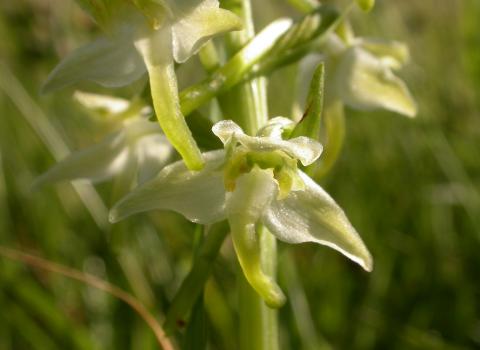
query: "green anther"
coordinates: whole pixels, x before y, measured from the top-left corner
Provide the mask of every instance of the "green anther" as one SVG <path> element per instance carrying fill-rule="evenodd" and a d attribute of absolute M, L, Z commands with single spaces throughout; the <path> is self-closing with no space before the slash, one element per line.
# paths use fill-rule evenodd
<path fill-rule="evenodd" d="M 227 157 L 228 160 L 224 168 L 224 181 L 225 189 L 229 192 L 235 191 L 236 181 L 240 175 L 248 173 L 256 166 L 261 169 L 272 169 L 274 178 L 278 181 L 279 191 L 278 199 L 283 199 L 293 190 L 300 190 L 304 188 L 304 184 L 297 172 L 297 161 L 281 151 L 246 151 L 238 148 L 230 152 L 233 153 Z"/>

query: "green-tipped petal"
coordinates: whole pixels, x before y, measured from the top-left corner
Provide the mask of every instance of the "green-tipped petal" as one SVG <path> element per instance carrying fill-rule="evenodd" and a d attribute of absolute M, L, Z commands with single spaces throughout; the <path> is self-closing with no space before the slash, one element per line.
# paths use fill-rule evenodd
<path fill-rule="evenodd" d="M 219 221 L 225 218 L 224 208 L 225 204 L 225 192 L 223 184 L 223 175 L 221 171 L 221 166 L 224 161 L 224 150 L 210 152 L 203 154 L 207 165 L 200 171 L 189 171 L 182 160 L 164 168 L 155 178 L 136 188 L 112 208 L 110 215 L 110 222 L 117 222 L 133 214 L 156 209 L 173 210 L 185 216 L 190 221 L 207 224 Z"/>
<path fill-rule="evenodd" d="M 336 92 L 343 102 L 352 107 L 358 109 L 369 110 L 377 108 L 382 108 L 396 112 L 411 117 L 415 117 L 417 110 L 417 106 L 405 83 L 401 79 L 394 75 L 388 66 L 384 64 L 381 60 L 365 50 L 357 47 L 352 47 L 347 50 L 339 65 L 336 77 Z"/>
<path fill-rule="evenodd" d="M 293 191 L 283 200 L 274 200 L 265 212 L 263 222 L 270 232 L 283 241 L 290 243 L 315 242 L 335 249 L 363 267 L 366 271 L 371 271 L 373 267 L 372 257 L 358 234 L 351 224 L 343 211 L 327 193 L 304 173 L 299 172 L 305 184 L 305 191 Z"/>
<path fill-rule="evenodd" d="M 106 87 L 118 87 L 127 85 L 140 78 L 145 72 L 145 66 L 141 57 L 135 49 L 127 33 L 120 33 L 120 35 L 110 38 L 102 37 L 90 43 L 75 50 L 66 57 L 60 63 L 51 73 L 48 77 L 42 89 L 43 92 L 48 92 L 72 85 L 82 81 L 92 81 L 97 83 Z"/>
<path fill-rule="evenodd" d="M 232 137 L 250 150 L 255 151 L 273 151 L 278 150 L 282 151 L 296 159 L 300 160 L 303 165 L 308 165 L 314 162 L 320 155 L 323 149 L 321 144 L 307 137 L 298 137 L 288 140 L 283 140 L 280 138 L 253 136 L 246 135 L 243 131 L 237 124 L 230 120 L 224 120 L 215 124 L 212 129 L 213 133 L 220 138 L 225 145 Z"/>
<path fill-rule="evenodd" d="M 177 83 L 172 56 L 171 33 L 170 28 L 164 28 L 154 31 L 151 35 L 136 41 L 135 45 L 143 57 L 149 74 L 152 99 L 157 119 L 165 134 L 174 147 L 180 154 L 184 160 L 188 168 L 192 170 L 200 170 L 204 164 L 201 153 L 181 112 L 179 100 Z"/>
<path fill-rule="evenodd" d="M 57 164 L 35 181 L 34 186 L 36 188 L 45 184 L 68 180 L 87 179 L 96 182 L 107 180 L 123 170 L 128 162 L 130 155 L 129 149 L 126 145 L 126 139 L 123 131 L 109 136 L 102 142 L 83 150 L 71 154 Z"/>
<path fill-rule="evenodd" d="M 268 306 L 277 308 L 283 305 L 285 301 L 285 297 L 279 286 L 267 275 L 262 271 L 260 255 L 259 237 L 255 227 L 262 214 L 277 194 L 277 185 L 273 178 L 273 175 L 271 171 L 254 168 L 250 173 L 242 175 L 238 178 L 236 188 L 232 193 L 228 194 L 226 205 L 226 209 L 236 253 L 245 276 L 247 280 L 253 288 L 265 301 Z"/>
<path fill-rule="evenodd" d="M 173 54 L 176 61 L 181 63 L 185 61 L 194 54 L 210 39 L 215 35 L 234 30 L 238 30 L 242 28 L 242 20 L 232 12 L 219 8 L 218 0 L 205 0 L 200 3 L 192 10 L 182 16 L 175 21 L 172 27 L 173 41 Z"/>

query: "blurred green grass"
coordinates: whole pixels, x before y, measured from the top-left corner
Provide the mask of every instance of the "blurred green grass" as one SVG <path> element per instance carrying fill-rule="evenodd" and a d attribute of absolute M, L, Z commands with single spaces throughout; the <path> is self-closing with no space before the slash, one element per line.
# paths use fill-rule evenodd
<path fill-rule="evenodd" d="M 291 300 L 280 312 L 282 349 L 480 349 L 480 156 L 480 3 L 476 0 L 410 0 L 398 1 L 380 0 L 371 15 L 355 13 L 353 20 L 357 33 L 366 36 L 377 36 L 406 41 L 411 48 L 412 62 L 402 73 L 418 101 L 421 110 L 414 121 L 386 112 L 361 113 L 348 110 L 346 143 L 340 160 L 323 184 L 345 210 L 375 257 L 375 269 L 369 276 L 334 251 L 312 245 L 280 246 L 280 279 Z M 136 218 L 118 226 L 100 229 L 69 184 L 63 184 L 32 193 L 29 188 L 34 178 L 53 164 L 54 160 L 6 91 L 0 91 L 0 244 L 27 249 L 53 260 L 97 275 L 131 292 L 161 318 L 191 263 L 194 226 L 173 213 L 160 213 Z M 155 349 L 153 336 L 142 321 L 126 306 L 116 299 L 73 281 L 1 259 L 0 267 L 0 349 Z M 0 2 L 0 61 L 17 79 L 71 149 L 77 149 L 100 137 L 109 127 L 88 118 L 70 99 L 68 91 L 42 97 L 38 92 L 42 81 L 60 57 L 97 32 L 70 0 Z M 235 283 L 235 258 L 227 242 L 205 292 L 212 349 L 235 349 L 237 325 Z M 279 1 L 255 2 L 260 26 L 279 15 L 296 15 L 292 9 Z M 289 96 L 289 91 L 272 79 L 270 90 L 272 96 Z M 278 97 L 270 100 L 272 115 L 288 113 Z M 96 187 L 108 207 L 111 185 L 103 184 Z"/>

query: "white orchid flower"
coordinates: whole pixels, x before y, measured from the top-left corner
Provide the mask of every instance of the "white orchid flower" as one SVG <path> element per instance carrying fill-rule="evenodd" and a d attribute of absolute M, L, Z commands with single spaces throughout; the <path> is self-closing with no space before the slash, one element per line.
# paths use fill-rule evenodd
<path fill-rule="evenodd" d="M 159 122 L 167 137 L 183 158 L 190 169 L 200 169 L 203 165 L 201 154 L 180 110 L 177 82 L 174 70 L 174 62 L 183 62 L 198 51 L 204 43 L 217 34 L 240 29 L 241 21 L 236 15 L 219 7 L 218 0 L 136 0 L 110 3 L 116 8 L 110 9 L 108 4 L 98 0 L 80 0 L 81 4 L 92 12 L 99 21 L 112 13 L 118 14 L 118 19 L 114 21 L 109 36 L 102 37 L 76 50 L 66 57 L 54 70 L 47 79 L 43 90 L 52 90 L 70 85 L 83 80 L 89 80 L 108 87 L 116 87 L 126 85 L 138 79 L 148 71 L 154 107 Z"/>
<path fill-rule="evenodd" d="M 325 53 L 321 55 L 317 54 L 311 55 L 305 60 L 303 64 L 301 77 L 309 77 L 320 60 L 326 60 L 327 70 L 326 90 L 327 98 L 327 103 L 339 100 L 350 107 L 361 110 L 386 109 L 413 118 L 417 112 L 417 105 L 408 88 L 404 82 L 394 74 L 394 70 L 400 69 L 409 59 L 409 52 L 407 46 L 401 42 L 375 39 L 354 38 L 346 44 L 338 35 L 331 33 L 322 48 Z"/>
<path fill-rule="evenodd" d="M 180 213 L 191 221 L 203 224 L 210 224 L 228 218 L 237 256 L 248 281 L 270 306 L 278 308 L 284 301 L 284 296 L 280 288 L 261 270 L 257 225 L 261 224 L 280 240 L 289 243 L 315 242 L 335 249 L 362 266 L 366 271 L 371 271 L 373 264 L 371 256 L 360 237 L 347 218 L 344 212 L 324 190 L 297 167 L 297 160 L 306 165 L 313 163 L 321 154 L 322 146 L 314 140 L 304 137 L 298 137 L 287 140 L 282 139 L 282 133 L 292 128 L 292 121 L 280 117 L 272 119 L 255 137 L 246 135 L 238 125 L 231 121 L 221 121 L 214 125 L 213 131 L 225 145 L 225 149 L 204 153 L 205 167 L 200 171 L 190 171 L 182 160 L 165 167 L 156 177 L 137 188 L 113 207 L 110 213 L 110 221 L 115 222 L 135 213 L 158 209 L 172 210 Z"/>
<path fill-rule="evenodd" d="M 78 101 L 89 109 L 104 113 L 119 124 L 119 128 L 105 137 L 101 142 L 82 150 L 72 153 L 35 180 L 34 188 L 49 183 L 79 179 L 85 179 L 95 182 L 105 181 L 117 176 L 127 177 L 126 185 L 131 186 L 136 176 L 137 182 L 142 183 L 150 179 L 162 169 L 172 155 L 173 149 L 164 135 L 157 123 L 148 121 L 147 116 L 149 108 L 137 103 L 118 98 L 81 92 L 76 92 L 75 96 Z"/>

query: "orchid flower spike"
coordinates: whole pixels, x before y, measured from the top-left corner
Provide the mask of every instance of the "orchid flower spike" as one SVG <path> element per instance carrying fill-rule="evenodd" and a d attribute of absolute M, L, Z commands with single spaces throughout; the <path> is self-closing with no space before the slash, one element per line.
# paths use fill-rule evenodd
<path fill-rule="evenodd" d="M 361 110 L 386 109 L 413 118 L 417 112 L 417 105 L 408 88 L 404 82 L 393 73 L 409 61 L 408 47 L 401 42 L 376 39 L 359 38 L 349 38 L 349 40 L 343 40 L 333 32 L 322 47 L 323 55 L 315 54 L 311 55 L 303 62 L 301 75 L 299 81 L 311 75 L 319 60 L 326 60 L 327 74 L 326 85 L 327 103 L 339 100 L 350 107 Z"/>
<path fill-rule="evenodd" d="M 76 92 L 74 96 L 81 104 L 90 110 L 101 113 L 115 122 L 118 129 L 108 135 L 99 143 L 77 152 L 72 153 L 45 173 L 37 178 L 34 184 L 36 188 L 44 184 L 67 180 L 86 179 L 95 182 L 105 181 L 115 177 L 122 177 L 126 186 L 130 189 L 136 177 L 137 183 L 142 183 L 150 179 L 160 171 L 172 155 L 173 149 L 162 132 L 158 124 L 147 120 L 151 108 L 136 102 L 131 102 L 120 98 L 81 92 Z"/>
<path fill-rule="evenodd" d="M 148 72 L 153 103 L 157 118 L 166 136 L 181 155 L 190 169 L 200 169 L 203 165 L 201 154 L 180 110 L 177 82 L 174 70 L 174 62 L 182 63 L 199 50 L 209 39 L 218 34 L 241 28 L 241 21 L 236 15 L 219 7 L 218 0 L 137 0 L 125 1 L 77 0 L 100 24 L 108 27 L 109 35 L 79 48 L 66 57 L 51 73 L 44 86 L 44 91 L 55 90 L 85 80 L 93 81 L 107 87 L 120 87 L 131 83 Z"/>
<path fill-rule="evenodd" d="M 213 127 L 213 132 L 224 142 L 225 149 L 204 153 L 205 167 L 200 171 L 190 171 L 182 161 L 167 166 L 153 179 L 140 186 L 115 205 L 110 212 L 110 221 L 115 222 L 135 213 L 158 209 L 172 210 L 180 213 L 191 221 L 203 224 L 210 224 L 228 218 L 235 249 L 246 279 L 270 307 L 280 307 L 285 300 L 284 294 L 276 283 L 261 270 L 260 251 L 257 228 L 260 223 L 280 240 L 289 243 L 313 242 L 328 246 L 340 252 L 370 272 L 373 266 L 372 258 L 360 237 L 347 218 L 344 212 L 324 190 L 297 167 L 298 160 L 304 165 L 312 164 L 322 153 L 322 145 L 306 137 L 300 137 L 284 140 L 282 136 L 294 127 L 293 122 L 285 118 L 272 118 L 255 136 L 246 135 L 238 125 L 228 120 L 218 122 Z"/>

